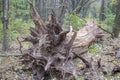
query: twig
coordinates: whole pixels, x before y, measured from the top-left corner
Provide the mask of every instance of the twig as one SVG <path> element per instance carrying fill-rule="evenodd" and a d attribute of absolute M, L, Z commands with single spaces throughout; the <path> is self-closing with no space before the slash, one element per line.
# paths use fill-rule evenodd
<path fill-rule="evenodd" d="M 116 65 L 113 69 L 111 74 L 112 76 L 118 73 L 120 73 L 120 66 Z"/>
<path fill-rule="evenodd" d="M 21 54 L 23 54 L 22 49 L 23 47 L 18 37 L 17 36 L 17 40 L 20 46 L 19 50 Z"/>
<path fill-rule="evenodd" d="M 65 47 L 66 49 L 66 53 L 69 54 L 69 52 L 72 46 L 75 39 L 77 35 L 77 32 L 75 31 L 71 39 Z"/>
<path fill-rule="evenodd" d="M 113 33 L 110 32 L 99 26 L 98 25 L 99 28 L 106 32 L 112 36 L 114 36 Z"/>
<path fill-rule="evenodd" d="M 0 57 L 19 57 L 23 55 L 20 54 L 0 54 Z"/>
<path fill-rule="evenodd" d="M 29 54 L 24 54 L 27 56 L 31 57 L 32 59 L 36 59 L 33 55 Z"/>
<path fill-rule="evenodd" d="M 91 68 L 92 65 L 86 60 L 85 59 L 74 52 L 72 53 L 77 57 L 82 60 L 82 61 L 86 66 L 86 68 Z"/>

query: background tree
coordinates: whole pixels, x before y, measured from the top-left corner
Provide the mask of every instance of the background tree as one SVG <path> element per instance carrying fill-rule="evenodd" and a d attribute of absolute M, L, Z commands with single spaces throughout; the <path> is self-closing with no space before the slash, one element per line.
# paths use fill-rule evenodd
<path fill-rule="evenodd" d="M 9 19 L 8 15 L 9 5 L 9 0 L 3 0 L 3 30 L 4 34 L 3 43 L 3 51 L 7 51 L 9 47 L 9 43 L 8 30 L 8 23 Z"/>
<path fill-rule="evenodd" d="M 116 3 L 116 16 L 114 22 L 115 20 L 115 24 L 113 28 L 114 37 L 118 37 L 119 36 L 120 28 L 120 0 L 117 0 Z"/>
<path fill-rule="evenodd" d="M 2 9 L 3 5 L 2 4 L 2 0 L 0 0 L 0 21 L 2 17 Z"/>
<path fill-rule="evenodd" d="M 103 0 L 101 0 L 101 5 L 99 18 L 100 21 L 104 21 L 105 19 L 105 1 Z"/>
<path fill-rule="evenodd" d="M 81 16 L 81 17 L 85 18 L 88 13 L 88 11 L 90 7 L 90 5 L 96 1 L 98 0 L 71 0 L 72 9 L 72 13 L 73 12 L 77 14 L 80 14 Z"/>
<path fill-rule="evenodd" d="M 73 13 L 81 15 L 81 17 L 85 18 L 87 16 L 90 6 L 93 2 L 98 1 L 96 0 L 35 0 L 35 3 L 37 10 L 41 16 L 44 21 L 48 20 L 47 19 L 47 15 L 48 16 L 52 8 L 54 10 L 56 14 L 56 18 L 61 20 L 58 21 L 60 22 L 61 24 L 64 17 L 64 15 L 67 11 L 69 13 Z"/>

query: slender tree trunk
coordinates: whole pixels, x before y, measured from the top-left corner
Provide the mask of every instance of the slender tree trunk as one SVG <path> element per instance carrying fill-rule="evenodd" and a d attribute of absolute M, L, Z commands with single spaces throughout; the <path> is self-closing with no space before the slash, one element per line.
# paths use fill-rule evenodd
<path fill-rule="evenodd" d="M 2 13 L 1 15 L 2 11 L 2 0 L 0 0 L 0 22 L 2 19 Z"/>
<path fill-rule="evenodd" d="M 59 12 L 60 13 L 58 19 L 60 25 L 64 24 L 63 23 L 63 19 L 65 15 L 67 7 L 67 0 L 62 0 L 60 4 L 62 5 Z"/>
<path fill-rule="evenodd" d="M 9 20 L 8 16 L 9 4 L 9 0 L 3 0 L 3 29 L 4 33 L 3 44 L 3 51 L 7 51 L 9 47 L 9 43 L 8 30 L 8 20 Z"/>
<path fill-rule="evenodd" d="M 99 18 L 100 21 L 104 21 L 106 17 L 105 16 L 105 8 L 104 4 L 105 6 L 105 2 L 106 1 L 102 0 L 101 5 L 100 13 Z"/>
<path fill-rule="evenodd" d="M 117 0 L 116 7 L 116 16 L 114 22 L 115 20 L 115 26 L 113 28 L 114 37 L 118 37 L 119 36 L 120 28 L 120 0 Z"/>

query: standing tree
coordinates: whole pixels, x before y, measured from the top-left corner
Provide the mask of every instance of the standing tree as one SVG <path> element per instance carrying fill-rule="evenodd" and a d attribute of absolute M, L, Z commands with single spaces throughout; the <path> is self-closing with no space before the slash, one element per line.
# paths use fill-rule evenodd
<path fill-rule="evenodd" d="M 2 13 L 1 15 L 2 11 L 2 0 L 0 0 L 0 21 L 1 19 Z"/>
<path fill-rule="evenodd" d="M 105 1 L 103 0 L 101 0 L 101 5 L 99 18 L 100 21 L 104 21 L 105 19 L 105 8 L 104 4 L 105 6 Z"/>
<path fill-rule="evenodd" d="M 82 17 L 85 18 L 87 14 L 91 4 L 95 2 L 97 0 L 71 0 L 72 9 L 72 13 L 73 12 L 76 14 L 81 14 Z"/>
<path fill-rule="evenodd" d="M 117 0 L 116 3 L 116 16 L 114 22 L 115 20 L 115 26 L 113 28 L 114 37 L 118 37 L 119 36 L 120 28 L 120 0 Z"/>
<path fill-rule="evenodd" d="M 8 41 L 9 43 L 8 30 L 8 20 L 9 20 L 8 16 L 9 4 L 9 0 L 3 0 L 3 29 L 4 33 L 3 44 L 3 51 L 7 51 L 9 47 L 8 44 L 9 44 Z"/>

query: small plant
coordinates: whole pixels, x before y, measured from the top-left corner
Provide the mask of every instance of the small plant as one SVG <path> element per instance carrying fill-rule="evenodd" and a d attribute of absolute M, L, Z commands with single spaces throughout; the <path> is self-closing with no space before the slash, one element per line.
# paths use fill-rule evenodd
<path fill-rule="evenodd" d="M 98 53 L 101 47 L 97 44 L 93 43 L 95 44 L 92 44 L 89 48 L 90 53 Z"/>
<path fill-rule="evenodd" d="M 106 19 L 104 21 L 100 22 L 101 27 L 107 31 L 111 33 L 112 33 L 112 31 L 114 24 L 115 15 L 108 6 L 107 8 L 106 6 L 106 14 L 105 12 Z"/>
<path fill-rule="evenodd" d="M 85 20 L 80 17 L 79 15 L 75 14 L 70 14 L 66 13 L 65 16 L 63 25 L 66 26 L 71 26 L 75 29 L 79 29 L 78 28 L 85 25 Z"/>
<path fill-rule="evenodd" d="M 17 19 L 14 21 L 12 20 L 9 25 L 9 33 L 10 41 L 14 40 L 19 36 L 25 34 L 29 34 L 29 26 L 35 26 L 30 22 L 32 21 L 24 21 L 21 19 Z"/>

